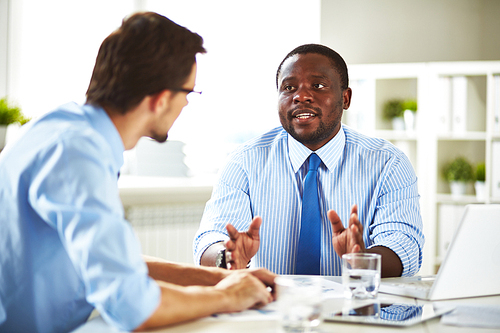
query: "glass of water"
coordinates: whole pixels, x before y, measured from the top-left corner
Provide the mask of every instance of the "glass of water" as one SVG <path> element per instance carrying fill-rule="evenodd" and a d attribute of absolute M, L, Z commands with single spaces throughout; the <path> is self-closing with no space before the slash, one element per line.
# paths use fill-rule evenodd
<path fill-rule="evenodd" d="M 314 332 L 322 322 L 322 286 L 321 281 L 318 277 L 288 276 L 281 276 L 276 278 L 277 294 L 277 299 L 281 320 L 282 329 L 286 332 Z"/>
<path fill-rule="evenodd" d="M 377 297 L 381 276 L 381 257 L 379 254 L 369 253 L 350 253 L 342 255 L 342 281 L 346 298 L 363 299 L 374 299 Z"/>

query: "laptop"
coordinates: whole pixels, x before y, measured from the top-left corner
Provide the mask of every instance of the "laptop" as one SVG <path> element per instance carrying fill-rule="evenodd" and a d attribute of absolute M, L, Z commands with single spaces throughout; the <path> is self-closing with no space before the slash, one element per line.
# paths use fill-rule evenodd
<path fill-rule="evenodd" d="M 411 297 L 430 301 L 496 295 L 500 295 L 500 204 L 474 204 L 466 206 L 461 220 L 455 232 L 445 257 L 436 276 L 419 276 L 407 278 L 383 278 L 378 292 Z"/>

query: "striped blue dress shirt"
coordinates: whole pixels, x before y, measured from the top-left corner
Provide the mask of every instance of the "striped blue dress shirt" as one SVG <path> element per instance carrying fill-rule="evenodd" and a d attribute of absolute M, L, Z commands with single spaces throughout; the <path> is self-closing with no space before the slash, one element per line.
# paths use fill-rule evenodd
<path fill-rule="evenodd" d="M 403 276 L 415 275 L 421 267 L 424 241 L 417 186 L 417 178 L 409 160 L 400 150 L 386 140 L 367 137 L 343 125 L 336 136 L 316 152 L 323 162 L 318 169 L 322 223 L 321 230 L 321 275 L 341 275 L 341 262 L 332 245 L 332 228 L 327 216 L 327 210 L 334 209 L 347 227 L 352 204 L 357 204 L 359 219 L 364 228 L 363 237 L 366 247 L 383 246 L 390 248 L 399 256 L 403 265 Z M 312 151 L 291 137 L 281 126 L 244 144 L 231 154 L 226 165 L 221 170 L 211 198 L 207 203 L 200 227 L 194 239 L 194 261 L 199 264 L 203 252 L 213 243 L 228 239 L 225 227 L 228 222 L 241 231 L 246 231 L 253 217 L 261 216 L 263 221 L 260 231 L 261 242 L 259 250 L 252 260 L 252 267 L 264 267 L 278 274 L 294 274 L 296 253 L 300 230 L 302 185 L 308 168 L 306 160 Z"/>

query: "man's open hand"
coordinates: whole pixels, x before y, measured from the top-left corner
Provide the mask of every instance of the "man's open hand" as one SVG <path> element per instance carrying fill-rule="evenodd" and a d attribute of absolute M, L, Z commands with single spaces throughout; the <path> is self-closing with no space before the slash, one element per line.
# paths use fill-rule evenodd
<path fill-rule="evenodd" d="M 262 217 L 255 217 L 250 224 L 249 229 L 245 232 L 239 232 L 235 227 L 230 224 L 226 226 L 230 239 L 225 242 L 226 252 L 226 260 L 227 268 L 233 270 L 246 268 L 249 262 L 259 249 L 260 239 L 259 231 L 262 221 Z"/>
<path fill-rule="evenodd" d="M 328 211 L 328 217 L 331 223 L 333 232 L 332 241 L 335 251 L 340 258 L 344 253 L 365 252 L 365 245 L 363 239 L 363 227 L 358 218 L 357 205 L 352 205 L 348 228 L 344 228 L 342 222 L 336 212 L 333 210 Z"/>

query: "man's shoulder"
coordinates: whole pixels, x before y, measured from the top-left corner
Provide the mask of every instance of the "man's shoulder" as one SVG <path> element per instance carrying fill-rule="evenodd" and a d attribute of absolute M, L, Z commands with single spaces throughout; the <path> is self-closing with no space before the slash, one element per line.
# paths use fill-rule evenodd
<path fill-rule="evenodd" d="M 55 146 L 60 146 L 65 149 L 88 150 L 91 146 L 97 149 L 104 148 L 105 142 L 89 121 L 81 107 L 74 103 L 67 103 L 45 114 L 31 124 L 26 124 L 29 125 L 20 141 L 24 141 L 24 144 L 33 144 L 33 148 L 37 147 L 39 151 L 50 150 Z"/>
<path fill-rule="evenodd" d="M 376 137 L 372 137 L 361 133 L 347 126 L 343 125 L 346 141 L 346 147 L 351 149 L 355 149 L 361 152 L 363 151 L 367 153 L 377 153 L 394 155 L 398 155 L 402 153 L 396 146 L 387 140 L 380 138 Z"/>

